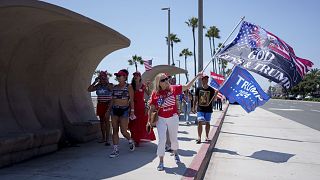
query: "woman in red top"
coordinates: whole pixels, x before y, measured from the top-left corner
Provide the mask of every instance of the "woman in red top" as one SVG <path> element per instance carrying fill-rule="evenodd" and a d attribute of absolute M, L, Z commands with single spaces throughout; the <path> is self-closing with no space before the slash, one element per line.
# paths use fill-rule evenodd
<path fill-rule="evenodd" d="M 169 136 L 171 143 L 171 148 L 173 151 L 176 163 L 180 163 L 180 159 L 177 151 L 179 147 L 178 142 L 177 133 L 178 135 L 179 118 L 177 114 L 178 114 L 176 103 L 176 96 L 180 94 L 187 89 L 189 89 L 195 81 L 201 74 L 200 73 L 191 81 L 186 85 L 169 85 L 168 78 L 165 74 L 161 73 L 155 77 L 155 89 L 152 93 L 149 103 L 150 104 L 149 117 L 151 117 L 151 114 L 154 110 L 159 109 L 158 113 L 159 119 L 156 124 L 158 132 L 158 136 L 159 140 L 158 143 L 157 154 L 160 160 L 159 164 L 157 168 L 160 171 L 164 170 L 164 165 L 163 161 L 165 152 L 166 134 L 167 129 L 169 132 Z M 149 123 L 151 118 L 148 118 Z"/>
<path fill-rule="evenodd" d="M 134 109 L 135 109 L 134 113 L 136 117 L 136 119 L 130 120 L 129 123 L 129 131 L 130 129 L 132 139 L 134 140 L 137 146 L 138 146 L 142 138 L 143 139 L 152 140 L 152 141 L 156 139 L 153 130 L 151 130 L 149 134 L 146 130 L 146 127 L 148 118 L 144 99 L 144 94 L 150 95 L 146 86 L 146 85 L 141 82 L 141 73 L 136 71 L 133 75 L 132 83 L 131 84 L 134 90 Z"/>

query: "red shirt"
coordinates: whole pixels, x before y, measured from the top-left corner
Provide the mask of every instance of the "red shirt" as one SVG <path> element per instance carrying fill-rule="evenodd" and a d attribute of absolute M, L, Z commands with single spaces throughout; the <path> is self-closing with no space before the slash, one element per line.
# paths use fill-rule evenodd
<path fill-rule="evenodd" d="M 150 99 L 149 103 L 150 105 L 154 105 L 158 110 L 159 106 L 161 107 L 158 113 L 159 116 L 166 118 L 172 117 L 175 114 L 177 114 L 176 97 L 177 95 L 182 94 L 182 86 L 180 85 L 171 85 L 170 88 L 170 90 L 160 90 L 158 93 L 154 91 L 153 92 Z M 164 99 L 164 103 L 163 101 Z"/>

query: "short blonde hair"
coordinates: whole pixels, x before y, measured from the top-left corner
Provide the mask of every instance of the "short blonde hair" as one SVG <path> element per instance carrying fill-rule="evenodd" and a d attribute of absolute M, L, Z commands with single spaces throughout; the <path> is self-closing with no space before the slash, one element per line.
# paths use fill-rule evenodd
<path fill-rule="evenodd" d="M 161 73 L 159 74 L 155 77 L 154 84 L 155 89 L 153 89 L 157 92 L 159 92 L 159 90 L 161 90 L 160 84 L 160 80 L 164 78 L 168 78 L 167 77 L 164 73 Z"/>

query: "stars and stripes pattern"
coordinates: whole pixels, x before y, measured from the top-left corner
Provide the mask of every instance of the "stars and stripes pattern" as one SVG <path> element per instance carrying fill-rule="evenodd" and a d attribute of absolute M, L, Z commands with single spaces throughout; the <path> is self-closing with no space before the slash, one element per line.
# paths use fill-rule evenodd
<path fill-rule="evenodd" d="M 152 69 L 152 59 L 150 60 L 144 60 L 145 71 L 148 71 Z"/>
<path fill-rule="evenodd" d="M 211 81 L 210 83 L 211 87 L 215 89 L 215 90 L 219 89 L 219 86 L 223 83 L 225 79 L 223 75 L 217 74 L 214 72 L 210 72 Z M 223 95 L 219 92 L 218 91 L 217 98 L 218 98 L 222 99 L 223 97 Z M 217 85 L 213 85 L 213 82 L 216 82 L 218 85 L 218 87 L 214 87 Z"/>
<path fill-rule="evenodd" d="M 158 105 L 164 108 L 171 107 L 176 105 L 176 100 L 174 95 L 172 94 L 170 95 L 164 99 L 164 101 L 163 103 L 163 98 L 159 98 L 158 103 Z"/>
<path fill-rule="evenodd" d="M 304 77 L 307 72 L 312 68 L 313 64 L 311 61 L 297 57 L 294 52 L 293 48 L 284 41 L 275 35 L 258 26 L 248 22 L 244 22 L 240 30 L 239 35 L 238 35 L 233 43 L 238 45 L 239 46 L 247 45 L 251 48 L 269 49 L 273 51 L 275 53 L 283 57 L 283 60 L 292 61 L 301 77 Z"/>

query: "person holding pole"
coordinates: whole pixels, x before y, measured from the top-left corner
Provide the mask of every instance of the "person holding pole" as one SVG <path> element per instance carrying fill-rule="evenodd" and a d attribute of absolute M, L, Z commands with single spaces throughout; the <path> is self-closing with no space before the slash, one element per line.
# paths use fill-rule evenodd
<path fill-rule="evenodd" d="M 163 72 L 155 77 L 154 85 L 155 83 L 155 89 L 152 93 L 149 103 L 150 105 L 148 121 L 150 125 L 150 118 L 153 111 L 158 110 L 158 114 L 159 120 L 155 123 L 158 131 L 158 136 L 159 140 L 158 143 L 157 154 L 160 160 L 159 164 L 157 168 L 158 171 L 164 171 L 164 160 L 166 139 L 167 133 L 167 129 L 169 132 L 169 136 L 171 143 L 171 149 L 173 150 L 174 158 L 177 164 L 181 162 L 177 151 L 179 147 L 177 135 L 178 135 L 179 120 L 178 113 L 178 109 L 176 105 L 177 100 L 176 96 L 180 94 L 187 89 L 189 89 L 195 81 L 203 73 L 200 73 L 191 81 L 186 85 L 170 85 L 168 81 L 168 77 Z"/>
<path fill-rule="evenodd" d="M 201 81 L 202 79 L 202 87 L 198 87 L 196 90 L 194 103 L 193 110 L 194 114 L 196 112 L 195 109 L 196 108 L 197 112 L 198 128 L 197 126 L 198 132 L 198 138 L 196 141 L 197 145 L 201 143 L 202 128 L 203 125 L 205 125 L 206 139 L 204 140 L 209 141 L 210 122 L 212 113 L 213 112 L 212 107 L 212 103 L 216 96 L 215 90 L 212 87 L 208 86 L 208 82 L 209 76 L 207 75 L 203 75 Z"/>

